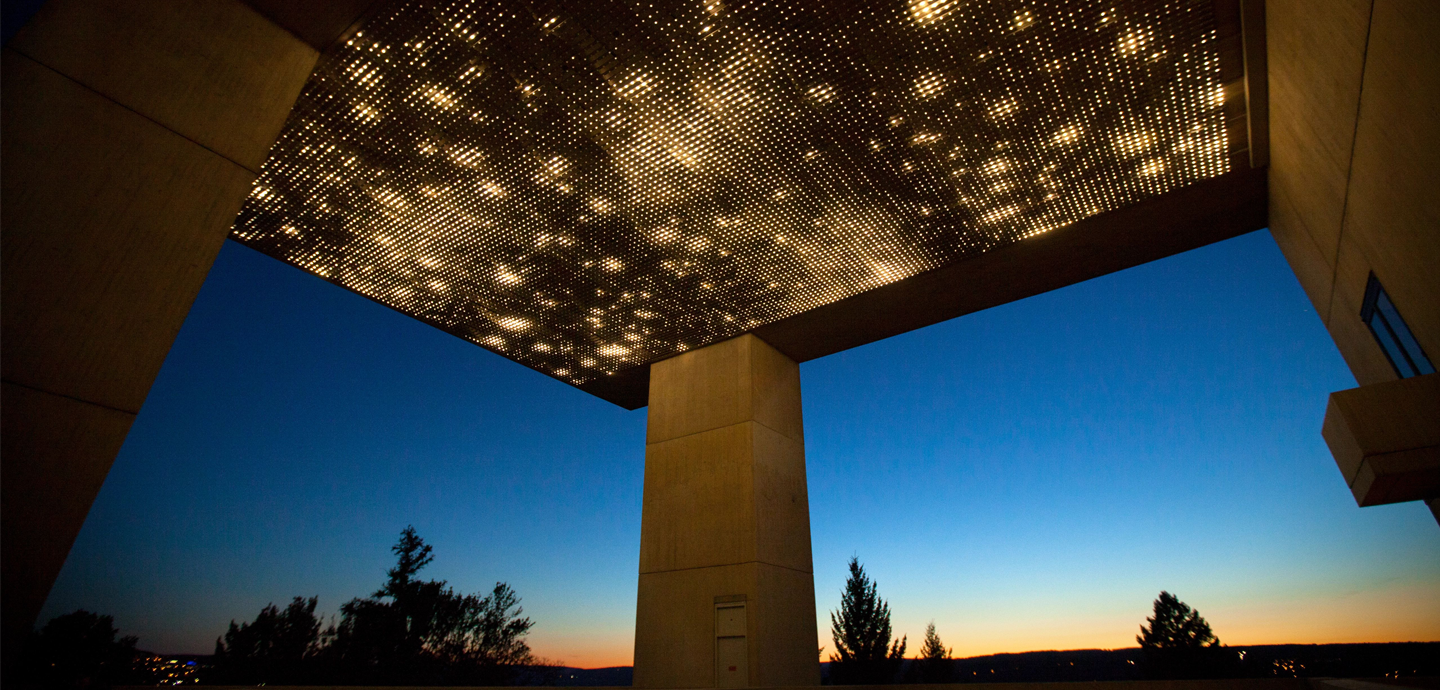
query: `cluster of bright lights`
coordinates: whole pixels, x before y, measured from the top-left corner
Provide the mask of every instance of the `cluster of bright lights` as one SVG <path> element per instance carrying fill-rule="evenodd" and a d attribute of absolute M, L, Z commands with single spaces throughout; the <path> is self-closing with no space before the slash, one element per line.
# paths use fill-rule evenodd
<path fill-rule="evenodd" d="M 509 0 L 398 2 L 322 58 L 233 229 L 235 239 L 555 377 L 577 384 L 691 349 L 1228 171 L 1219 58 L 1209 0 L 1159 2 L 891 0 L 828 8 L 812 2 L 690 0 L 629 5 L 584 2 L 571 12 L 536 15 L 532 4 Z"/>

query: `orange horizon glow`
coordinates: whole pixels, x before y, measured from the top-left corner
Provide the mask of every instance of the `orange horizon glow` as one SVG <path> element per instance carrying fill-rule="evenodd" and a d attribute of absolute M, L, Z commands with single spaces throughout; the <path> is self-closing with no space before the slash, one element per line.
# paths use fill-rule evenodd
<path fill-rule="evenodd" d="M 1374 590 L 1266 601 L 1232 601 L 1210 606 L 1202 611 L 1224 645 L 1235 647 L 1292 644 L 1348 644 L 1440 641 L 1440 591 L 1430 583 L 1416 582 Z M 1111 650 L 1136 648 L 1135 636 L 1143 620 L 1131 621 L 1123 614 L 1084 619 L 1012 621 L 982 626 L 952 626 L 965 634 L 947 635 L 944 620 L 936 620 L 943 642 L 954 649 L 951 658 L 960 659 L 1001 654 L 1094 649 Z M 598 636 L 574 632 L 532 635 L 531 646 L 537 656 L 582 670 L 633 666 L 633 629 L 624 633 Z M 918 630 L 896 630 L 896 636 L 908 635 L 913 651 L 923 636 L 923 623 Z M 831 644 L 828 627 L 818 629 L 819 639 L 829 653 Z"/>
<path fill-rule="evenodd" d="M 586 670 L 595 670 L 622 667 L 629 667 L 633 665 L 633 648 L 623 657 L 608 658 L 598 654 L 573 654 L 568 657 L 544 653 L 540 650 L 536 650 L 536 655 L 548 661 L 556 662 L 565 667 Z M 1276 645 L 1302 644 L 1306 645 L 1341 644 L 1389 644 L 1412 643 L 1440 643 L 1440 636 L 1427 639 L 1363 639 L 1315 642 L 1304 642 L 1269 640 L 1265 641 L 1232 643 L 1221 641 L 1225 646 L 1237 648 Z M 948 658 L 956 660 L 1008 654 L 1023 654 L 1039 652 L 1078 651 L 1098 650 L 1103 651 L 1115 651 L 1127 649 L 1138 649 L 1138 644 L 1125 647 L 1088 646 L 1064 649 L 1042 648 L 998 651 L 980 654 L 953 654 Z M 911 654 L 904 657 L 908 659 L 919 659 L 918 655 Z M 828 660 L 822 656 L 821 661 Z"/>
<path fill-rule="evenodd" d="M 558 662 L 565 667 L 586 670 L 595 670 L 622 667 L 629 667 L 633 665 L 633 649 L 622 658 L 608 659 L 602 656 L 589 654 L 573 655 L 569 658 L 542 653 L 537 649 L 536 655 L 552 662 Z M 1391 640 L 1373 639 L 1348 640 L 1321 642 L 1265 641 L 1235 643 L 1223 642 L 1224 646 L 1235 647 L 1250 647 L 1276 645 L 1303 644 L 1307 645 L 1340 644 L 1389 644 L 1412 643 L 1440 643 L 1440 638 L 1429 639 L 1395 639 Z M 948 658 L 958 660 L 1006 654 L 1023 654 L 1039 652 L 1078 651 L 1098 650 L 1103 651 L 1115 651 L 1127 649 L 1139 649 L 1137 644 L 1127 647 L 1108 647 L 1090 646 L 1067 649 L 1042 648 L 999 651 L 982 654 L 953 654 Z M 904 657 L 908 659 L 919 659 L 917 654 Z M 819 661 L 827 661 L 823 656 Z"/>

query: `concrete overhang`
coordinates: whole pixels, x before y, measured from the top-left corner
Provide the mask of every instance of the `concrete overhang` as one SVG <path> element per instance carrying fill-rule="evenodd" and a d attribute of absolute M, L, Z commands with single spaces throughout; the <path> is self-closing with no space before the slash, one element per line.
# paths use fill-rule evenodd
<path fill-rule="evenodd" d="M 302 7 L 255 0 L 250 3 L 313 45 L 329 44 L 235 227 L 231 238 L 628 409 L 646 405 L 650 363 L 750 332 L 800 362 L 1266 227 L 1268 146 L 1263 3 L 1245 0 L 1203 2 L 1041 2 L 1013 16 L 958 2 L 842 2 L 781 8 L 759 3 L 658 3 L 646 11 L 620 2 L 485 5 L 314 0 Z"/>
<path fill-rule="evenodd" d="M 1440 496 L 1440 374 L 1429 374 L 1335 392 L 1330 395 L 1321 433 L 1359 507 L 1429 499 Z"/>

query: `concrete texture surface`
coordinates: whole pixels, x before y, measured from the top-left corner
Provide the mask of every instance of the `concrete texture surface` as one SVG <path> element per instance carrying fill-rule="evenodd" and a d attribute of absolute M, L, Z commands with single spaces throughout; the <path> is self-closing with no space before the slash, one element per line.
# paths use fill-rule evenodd
<path fill-rule="evenodd" d="M 139 3 L 122 0 L 49 0 L 8 46 L 91 90 L 257 174 L 316 61 L 319 53 L 238 0 L 155 0 Z"/>
<path fill-rule="evenodd" d="M 1416 387 L 1379 385 L 1396 381 L 1397 374 L 1360 314 L 1369 277 L 1375 274 L 1418 342 L 1432 359 L 1440 350 L 1440 198 L 1434 191 L 1440 188 L 1440 104 L 1440 5 L 1422 0 L 1347 0 L 1317 4 L 1293 0 L 1266 0 L 1271 124 L 1270 229 L 1361 388 L 1332 395 L 1323 433 L 1360 505 L 1433 498 L 1440 489 L 1430 477 L 1433 450 L 1376 449 L 1396 443 L 1386 421 L 1414 419 L 1433 423 L 1438 396 L 1415 395 Z"/>
<path fill-rule="evenodd" d="M 371 12 L 385 5 L 385 0 L 246 0 L 247 4 L 276 24 L 284 28 L 309 45 L 322 53 L 338 40 L 342 39 Z"/>
<path fill-rule="evenodd" d="M 3 657 L 13 659 L 63 563 L 96 495 L 260 167 L 318 56 L 317 51 L 236 0 L 172 0 L 138 3 L 115 0 L 51 0 L 14 37 L 3 51 L 3 169 L 0 232 L 3 236 L 3 336 L 3 519 Z"/>
<path fill-rule="evenodd" d="M 1342 474 L 1360 506 L 1428 499 L 1440 495 L 1440 373 L 1363 386 L 1331 394 L 1323 425 L 1323 435 Z"/>
<path fill-rule="evenodd" d="M 74 537 L 78 532 L 136 415 L 9 383 L 0 384 L 0 455 L 3 459 L 3 478 L 0 482 L 0 503 L 5 507 L 0 526 L 0 540 L 4 549 L 4 611 L 7 627 L 5 635 L 18 634 L 20 640 L 42 605 L 53 581 L 64 563 Z"/>
<path fill-rule="evenodd" d="M 634 682 L 637 687 L 716 687 L 717 603 L 745 602 L 748 685 L 819 684 L 819 670 L 798 365 L 755 336 L 746 335 L 656 363 L 651 372 L 637 613 Z"/>

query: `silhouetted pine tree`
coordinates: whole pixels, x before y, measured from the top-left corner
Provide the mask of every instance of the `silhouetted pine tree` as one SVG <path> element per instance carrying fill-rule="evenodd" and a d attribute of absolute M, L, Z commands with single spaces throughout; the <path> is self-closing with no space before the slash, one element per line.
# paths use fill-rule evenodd
<path fill-rule="evenodd" d="M 1154 615 L 1146 619 L 1150 626 L 1141 626 L 1141 635 L 1136 638 L 1143 648 L 1176 649 L 1214 646 L 1219 644 L 1208 623 L 1197 612 L 1166 591 L 1162 591 L 1153 606 Z"/>
<path fill-rule="evenodd" d="M 1145 653 L 1144 670 L 1148 677 L 1158 679 L 1211 678 L 1232 675 L 1236 662 L 1223 649 L 1207 621 L 1174 595 L 1163 590 L 1153 604 L 1153 615 L 1146 619 L 1148 626 L 1141 625 L 1141 634 L 1136 638 Z"/>
<path fill-rule="evenodd" d="M 877 586 L 866 575 L 857 558 L 852 557 L 849 566 L 850 575 L 843 590 L 840 611 L 831 613 L 832 631 L 836 652 L 830 656 L 830 681 L 835 684 L 879 684 L 893 682 L 902 662 L 907 638 L 891 643 L 891 624 L 888 604 L 878 596 Z"/>
<path fill-rule="evenodd" d="M 927 627 L 918 662 L 920 680 L 925 683 L 949 683 L 952 677 L 953 663 L 950 658 L 951 649 L 946 648 L 937 633 L 933 621 Z"/>

